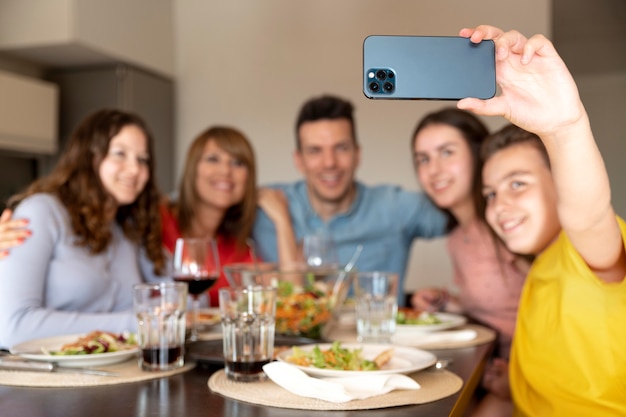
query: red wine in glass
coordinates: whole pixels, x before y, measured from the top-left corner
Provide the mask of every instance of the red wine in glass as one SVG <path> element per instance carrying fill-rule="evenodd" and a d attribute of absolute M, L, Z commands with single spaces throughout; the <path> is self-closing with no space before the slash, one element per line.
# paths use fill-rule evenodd
<path fill-rule="evenodd" d="M 179 238 L 176 242 L 173 263 L 173 277 L 175 281 L 187 283 L 193 304 L 190 340 L 198 340 L 197 320 L 199 304 L 199 295 L 203 293 L 216 283 L 220 274 L 220 267 L 216 241 L 214 239 L 196 238 Z"/>
<path fill-rule="evenodd" d="M 188 293 L 193 296 L 197 296 L 203 293 L 210 288 L 216 283 L 220 276 L 216 274 L 203 273 L 195 275 L 191 274 L 178 274 L 173 277 L 174 281 L 187 283 L 188 287 Z"/>

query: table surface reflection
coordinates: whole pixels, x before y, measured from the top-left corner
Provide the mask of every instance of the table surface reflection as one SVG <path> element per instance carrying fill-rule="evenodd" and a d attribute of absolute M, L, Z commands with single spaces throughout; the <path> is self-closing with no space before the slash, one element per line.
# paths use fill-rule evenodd
<path fill-rule="evenodd" d="M 204 417 L 208 416 L 267 417 L 292 417 L 297 410 L 254 405 L 226 398 L 211 392 L 207 384 L 209 376 L 220 368 L 213 365 L 199 364 L 195 369 L 175 376 L 134 383 L 78 388 L 33 388 L 0 386 L 0 416 L 36 417 L 77 416 L 93 417 L 166 416 Z M 448 369 L 461 377 L 464 382 L 463 388 L 456 394 L 431 403 L 374 410 L 342 411 L 306 411 L 307 415 L 359 416 L 370 415 L 394 417 L 461 416 L 471 398 L 492 348 L 492 343 L 477 346 L 457 349 L 432 350 L 438 358 L 451 360 Z"/>

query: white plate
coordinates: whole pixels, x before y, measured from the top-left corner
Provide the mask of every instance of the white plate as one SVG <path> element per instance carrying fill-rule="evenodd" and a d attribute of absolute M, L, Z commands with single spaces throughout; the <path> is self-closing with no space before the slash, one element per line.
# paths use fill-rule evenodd
<path fill-rule="evenodd" d="M 84 335 L 76 335 L 60 336 L 34 340 L 15 345 L 9 351 L 26 359 L 47 362 L 54 362 L 63 367 L 92 367 L 112 364 L 122 362 L 129 359 L 140 351 L 138 347 L 131 349 L 113 352 L 95 354 L 77 355 L 50 355 L 42 353 L 42 347 L 50 351 L 59 350 L 63 345 L 74 342 Z"/>
<path fill-rule="evenodd" d="M 365 371 L 351 371 L 324 369 L 296 365 L 287 361 L 286 358 L 292 355 L 292 349 L 280 353 L 277 358 L 280 361 L 287 363 L 300 369 L 308 374 L 313 376 L 334 377 L 340 377 L 361 375 L 365 374 L 369 375 L 392 374 L 409 374 L 428 367 L 436 363 L 436 356 L 429 352 L 413 348 L 389 345 L 369 344 L 362 344 L 341 343 L 343 348 L 351 349 L 362 348 L 362 354 L 365 359 L 373 359 L 382 352 L 392 347 L 394 352 L 390 361 L 379 370 Z M 317 345 L 323 350 L 329 349 L 333 344 L 314 344 L 299 346 L 299 348 L 305 351 L 310 351 Z"/>
<path fill-rule="evenodd" d="M 467 321 L 466 317 L 460 315 L 448 313 L 432 313 L 442 322 L 437 324 L 396 324 L 396 333 L 421 332 L 431 332 L 444 330 L 464 325 Z"/>

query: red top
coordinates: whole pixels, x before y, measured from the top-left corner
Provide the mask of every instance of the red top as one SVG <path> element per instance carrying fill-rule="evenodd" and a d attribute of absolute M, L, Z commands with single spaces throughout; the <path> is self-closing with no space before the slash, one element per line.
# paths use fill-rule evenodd
<path fill-rule="evenodd" d="M 243 249 L 237 248 L 235 239 L 223 236 L 216 236 L 220 265 L 222 266 L 233 263 L 252 263 L 253 259 L 250 250 L 247 246 Z M 176 218 L 166 205 L 162 205 L 160 209 L 163 244 L 171 254 L 173 253 L 176 241 L 181 235 Z M 210 288 L 208 292 L 210 306 L 219 306 L 218 289 L 229 285 L 222 268 L 218 282 Z"/>

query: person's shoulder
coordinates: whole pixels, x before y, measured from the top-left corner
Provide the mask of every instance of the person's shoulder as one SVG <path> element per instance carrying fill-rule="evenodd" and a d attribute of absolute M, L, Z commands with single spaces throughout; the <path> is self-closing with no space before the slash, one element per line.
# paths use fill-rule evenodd
<path fill-rule="evenodd" d="M 36 193 L 27 197 L 19 203 L 19 204 L 14 212 L 18 213 L 25 210 L 32 211 L 46 210 L 55 212 L 64 211 L 63 205 L 56 195 L 45 193 Z"/>
<path fill-rule="evenodd" d="M 261 185 L 261 188 L 271 188 L 275 189 L 288 190 L 297 188 L 303 184 L 304 184 L 304 180 L 296 180 L 298 181 L 286 182 L 273 182 Z"/>
<path fill-rule="evenodd" d="M 35 231 L 41 233 L 41 230 L 60 230 L 70 228 L 70 214 L 64 205 L 58 197 L 52 194 L 46 193 L 37 193 L 29 196 L 20 202 L 14 212 L 14 217 L 28 219 L 30 229 Z"/>
<path fill-rule="evenodd" d="M 357 181 L 357 188 L 360 192 L 369 197 L 378 199 L 379 198 L 401 198 L 420 199 L 424 197 L 424 194 L 418 191 L 414 191 L 408 190 L 399 185 L 391 184 L 367 185 Z"/>

